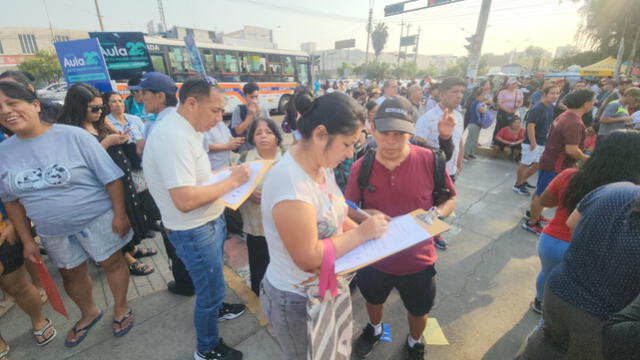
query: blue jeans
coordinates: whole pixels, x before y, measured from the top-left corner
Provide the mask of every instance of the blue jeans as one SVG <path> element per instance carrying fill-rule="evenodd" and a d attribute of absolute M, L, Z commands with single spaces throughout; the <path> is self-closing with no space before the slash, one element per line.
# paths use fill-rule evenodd
<path fill-rule="evenodd" d="M 570 244 L 569 242 L 563 241 L 543 233 L 541 233 L 538 245 L 538 252 L 541 264 L 541 269 L 538 275 L 536 283 L 536 298 L 541 302 L 544 298 L 544 288 L 547 280 L 553 269 L 562 262 L 564 255 Z"/>
<path fill-rule="evenodd" d="M 196 228 L 180 231 L 171 231 L 168 235 L 171 242 L 174 246 L 177 254 L 184 263 L 195 287 L 196 297 L 194 316 L 194 321 L 197 337 L 197 350 L 202 353 L 210 352 L 219 343 L 218 318 L 218 311 L 223 301 L 225 293 L 225 286 L 223 274 L 223 246 L 226 235 L 225 219 L 221 216 L 216 219 Z"/>

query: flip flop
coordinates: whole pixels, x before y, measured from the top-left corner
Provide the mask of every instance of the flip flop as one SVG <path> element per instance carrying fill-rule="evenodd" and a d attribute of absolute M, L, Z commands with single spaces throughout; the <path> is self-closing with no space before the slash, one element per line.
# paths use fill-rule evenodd
<path fill-rule="evenodd" d="M 129 265 L 129 270 L 131 275 L 138 276 L 145 276 L 149 275 L 155 271 L 155 269 L 151 266 L 147 264 L 142 263 L 140 260 L 136 260 L 135 262 Z"/>
<path fill-rule="evenodd" d="M 98 316 L 94 319 L 86 326 L 82 328 L 78 329 L 77 328 L 77 322 L 74 326 L 71 330 L 72 330 L 74 335 L 78 333 L 83 332 L 83 333 L 79 338 L 74 341 L 70 341 L 66 338 L 64 343 L 66 347 L 74 347 L 83 341 L 87 335 L 90 328 L 94 326 L 102 317 L 103 316 L 103 312 L 101 311 Z"/>
<path fill-rule="evenodd" d="M 53 328 L 53 324 L 48 318 L 47 320 L 47 324 L 40 329 L 38 330 L 34 330 L 33 333 L 35 339 L 38 346 L 43 346 L 49 343 L 56 337 L 57 333 L 55 329 Z M 51 335 L 47 338 L 44 333 L 49 329 L 53 330 Z M 40 341 L 39 342 L 38 337 L 40 337 L 44 339 L 45 340 Z"/>
<path fill-rule="evenodd" d="M 113 334 L 115 337 L 119 337 L 123 336 L 129 332 L 132 328 L 134 324 L 133 313 L 131 308 L 126 315 L 120 320 L 114 320 L 112 324 L 117 325 L 122 329 L 118 330 L 113 329 Z M 122 324 L 127 320 L 130 319 L 131 317 L 131 320 L 128 325 L 124 328 L 122 328 Z"/>
<path fill-rule="evenodd" d="M 7 360 L 8 358 L 8 354 L 10 350 L 10 346 L 7 344 L 5 351 L 1 352 L 0 353 L 0 360 Z"/>
<path fill-rule="evenodd" d="M 152 256 L 157 255 L 158 251 L 156 249 L 150 248 L 136 248 L 136 251 L 131 255 L 135 258 L 140 259 L 138 258 L 148 257 Z"/>

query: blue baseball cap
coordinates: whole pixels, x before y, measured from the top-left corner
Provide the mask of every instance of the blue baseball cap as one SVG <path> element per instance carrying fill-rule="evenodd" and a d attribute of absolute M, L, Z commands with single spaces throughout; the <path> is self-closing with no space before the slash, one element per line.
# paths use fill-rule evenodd
<path fill-rule="evenodd" d="M 161 92 L 173 94 L 177 94 L 177 88 L 175 83 L 172 78 L 167 75 L 163 73 L 157 72 L 146 72 L 143 76 L 138 85 L 133 86 L 129 86 L 129 90 L 149 90 L 157 92 Z"/>

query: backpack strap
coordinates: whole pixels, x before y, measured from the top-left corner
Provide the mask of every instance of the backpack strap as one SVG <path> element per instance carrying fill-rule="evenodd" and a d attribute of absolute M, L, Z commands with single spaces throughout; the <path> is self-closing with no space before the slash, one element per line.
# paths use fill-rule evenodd
<path fill-rule="evenodd" d="M 242 104 L 238 105 L 240 112 L 241 122 L 245 120 L 248 112 L 248 108 L 246 104 Z M 230 122 L 228 127 L 233 137 L 238 137 L 242 135 L 237 133 L 235 129 L 236 128 L 232 128 L 232 124 Z"/>
<path fill-rule="evenodd" d="M 445 176 L 447 176 L 445 171 L 446 167 L 446 161 L 444 153 L 440 150 L 432 150 L 434 161 L 434 186 L 433 195 L 434 205 L 437 206 L 447 200 L 441 200 L 446 196 L 448 201 L 450 191 L 446 186 Z"/>
<path fill-rule="evenodd" d="M 375 191 L 375 186 L 370 185 L 369 181 L 372 170 L 373 165 L 375 158 L 376 150 L 369 150 L 364 156 L 357 179 L 357 182 L 361 192 L 361 198 L 360 205 L 362 205 L 364 201 L 364 191 L 368 190 L 371 192 Z"/>

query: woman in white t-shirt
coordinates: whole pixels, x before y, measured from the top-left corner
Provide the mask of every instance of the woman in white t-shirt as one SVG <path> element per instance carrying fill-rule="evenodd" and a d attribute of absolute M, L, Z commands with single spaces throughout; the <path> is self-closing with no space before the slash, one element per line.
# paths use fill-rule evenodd
<path fill-rule="evenodd" d="M 302 139 L 289 150 L 268 174 L 263 188 L 262 203 L 263 226 L 270 257 L 270 262 L 263 280 L 260 295 L 263 310 L 283 351 L 289 359 L 304 359 L 307 353 L 306 302 L 304 285 L 315 277 L 314 271 L 320 267 L 323 257 L 323 239 L 329 239 L 334 244 L 336 259 L 366 241 L 381 236 L 387 228 L 388 220 L 383 214 L 373 215 L 358 226 L 346 217 L 346 205 L 342 194 L 335 181 L 332 169 L 347 157 L 353 156 L 354 146 L 364 125 L 365 115 L 363 108 L 352 98 L 339 92 L 316 98 L 298 121 L 298 126 Z"/>

